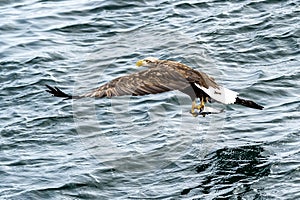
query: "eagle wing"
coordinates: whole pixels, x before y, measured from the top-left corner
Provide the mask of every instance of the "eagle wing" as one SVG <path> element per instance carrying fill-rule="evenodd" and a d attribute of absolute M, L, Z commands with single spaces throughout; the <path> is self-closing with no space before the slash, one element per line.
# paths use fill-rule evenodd
<path fill-rule="evenodd" d="M 160 93 L 173 90 L 179 90 L 186 87 L 190 85 L 189 81 L 180 73 L 176 70 L 172 68 L 161 68 L 155 67 L 157 68 L 152 68 L 142 71 L 128 75 L 117 78 L 101 86 L 95 90 L 85 94 L 79 96 L 82 97 L 95 97 L 99 98 L 116 96 L 131 95 L 135 96 Z"/>
<path fill-rule="evenodd" d="M 217 88 L 219 87 L 217 83 L 215 82 L 214 78 L 211 77 L 205 73 L 200 71 L 195 70 L 184 64 L 174 61 L 165 60 L 160 63 L 160 68 L 171 69 L 169 70 L 174 70 L 183 77 L 184 77 L 186 81 L 190 83 L 194 83 L 202 86 L 205 88 L 214 87 L 212 88 Z"/>
<path fill-rule="evenodd" d="M 67 99 L 76 99 L 86 97 L 93 97 L 97 98 L 117 96 L 130 95 L 137 96 L 149 94 L 155 94 L 174 90 L 178 90 L 184 92 L 185 89 L 191 87 L 191 84 L 195 84 L 198 88 L 204 90 L 210 88 L 218 88 L 217 82 L 215 83 L 214 79 L 210 77 L 206 74 L 202 72 L 197 71 L 187 66 L 176 62 L 170 61 L 159 66 L 135 73 L 128 75 L 116 78 L 109 82 L 90 92 L 78 96 L 74 96 L 64 93 L 60 89 L 46 85 L 48 89 L 47 91 L 55 96 L 59 97 L 63 97 Z"/>

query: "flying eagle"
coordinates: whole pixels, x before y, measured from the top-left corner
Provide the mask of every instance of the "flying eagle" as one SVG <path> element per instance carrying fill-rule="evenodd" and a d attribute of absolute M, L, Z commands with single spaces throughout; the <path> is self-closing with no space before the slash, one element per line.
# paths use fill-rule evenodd
<path fill-rule="evenodd" d="M 264 107 L 250 100 L 246 100 L 238 97 L 238 93 L 217 84 L 214 79 L 203 72 L 198 71 L 178 62 L 167 60 L 161 60 L 151 57 L 149 57 L 142 60 L 137 61 L 136 65 L 148 67 L 148 69 L 131 74 L 119 77 L 111 81 L 88 93 L 77 96 L 73 96 L 62 92 L 59 88 L 46 85 L 49 90 L 45 90 L 57 97 L 61 97 L 67 99 L 75 99 L 89 97 L 97 98 L 130 95 L 137 96 L 151 94 L 155 94 L 174 90 L 178 90 L 188 95 L 192 100 L 192 105 L 191 112 L 193 116 L 196 116 L 202 112 L 205 106 L 205 103 L 215 101 L 225 104 L 237 104 L 256 109 L 262 110 Z M 200 104 L 195 103 L 199 97 Z"/>

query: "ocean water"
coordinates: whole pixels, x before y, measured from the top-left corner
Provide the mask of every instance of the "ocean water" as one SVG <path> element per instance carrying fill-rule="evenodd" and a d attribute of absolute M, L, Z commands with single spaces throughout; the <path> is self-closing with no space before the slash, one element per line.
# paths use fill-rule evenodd
<path fill-rule="evenodd" d="M 296 199 L 300 199 L 300 80 L 300 1 L 290 0 L 220 1 L 216 0 L 202 1 L 159 1 L 137 0 L 133 1 L 59 0 L 10 0 L 0 2 L 0 107 L 0 199 Z M 226 106 L 214 103 L 207 106 L 226 110 L 221 114 L 204 117 L 192 117 L 189 112 L 191 99 L 177 91 L 140 97 L 124 97 L 108 99 L 86 99 L 67 101 L 53 97 L 45 91 L 45 84 L 59 87 L 67 93 L 82 94 L 114 78 L 141 70 L 135 67 L 135 61 L 149 56 L 179 61 L 214 77 L 218 83 L 238 92 L 242 98 L 252 99 L 265 107 L 262 111 L 235 105 Z"/>

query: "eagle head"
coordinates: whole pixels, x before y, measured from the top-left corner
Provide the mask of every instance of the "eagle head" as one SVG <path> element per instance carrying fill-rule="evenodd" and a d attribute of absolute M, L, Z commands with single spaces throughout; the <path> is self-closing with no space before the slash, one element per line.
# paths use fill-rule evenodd
<path fill-rule="evenodd" d="M 136 66 L 141 67 L 139 66 L 151 67 L 155 67 L 158 63 L 159 61 L 160 60 L 154 57 L 147 57 L 147 58 L 140 60 L 136 62 Z"/>

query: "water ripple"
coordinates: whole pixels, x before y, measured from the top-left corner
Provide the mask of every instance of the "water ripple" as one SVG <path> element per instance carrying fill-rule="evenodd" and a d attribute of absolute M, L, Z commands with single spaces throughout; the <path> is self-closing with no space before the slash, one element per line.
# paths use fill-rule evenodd
<path fill-rule="evenodd" d="M 299 170 L 299 130 L 298 123 L 300 119 L 299 82 L 299 2 L 295 0 L 285 1 L 264 0 L 258 1 L 150 1 L 146 0 L 124 1 L 24 0 L 20 1 L 0 1 L 0 11 L 3 21 L 0 25 L 0 99 L 2 107 L 0 111 L 0 137 L 1 141 L 0 162 L 0 195 L 1 199 L 69 199 L 80 198 L 103 199 L 138 199 L 155 198 L 159 199 L 266 198 L 279 198 L 290 199 L 299 197 L 297 174 Z M 209 105 L 226 109 L 221 115 L 194 118 L 189 113 L 191 101 L 178 92 L 138 97 L 69 101 L 53 98 L 45 91 L 45 84 L 58 86 L 68 93 L 79 94 L 90 90 L 114 78 L 141 70 L 134 67 L 136 60 L 150 56 L 180 61 L 215 77 L 216 81 L 239 92 L 242 97 L 252 99 L 265 106 L 263 112 L 234 105 L 222 106 L 216 103 Z"/>

